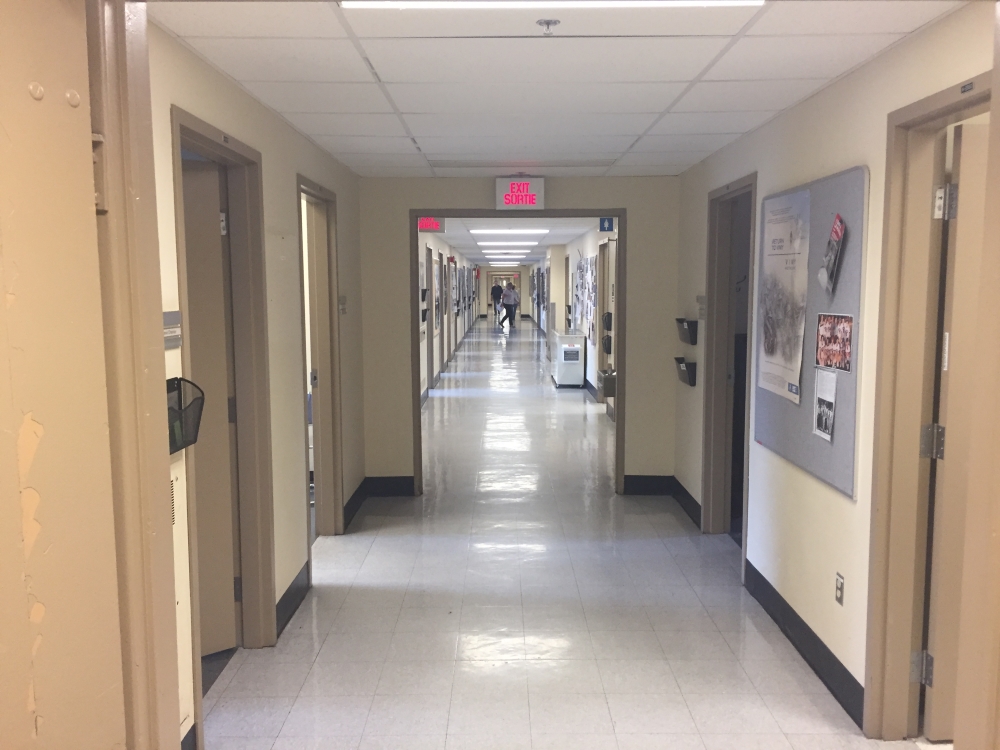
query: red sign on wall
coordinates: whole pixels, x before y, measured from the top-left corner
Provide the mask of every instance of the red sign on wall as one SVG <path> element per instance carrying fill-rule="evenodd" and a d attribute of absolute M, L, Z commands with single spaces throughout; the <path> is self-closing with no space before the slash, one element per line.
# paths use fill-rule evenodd
<path fill-rule="evenodd" d="M 505 177 L 496 179 L 496 195 L 497 209 L 516 210 L 532 209 L 539 210 L 544 208 L 544 178 L 536 177 Z"/>
<path fill-rule="evenodd" d="M 427 232 L 445 232 L 445 219 L 432 217 L 418 217 L 418 231 Z"/>

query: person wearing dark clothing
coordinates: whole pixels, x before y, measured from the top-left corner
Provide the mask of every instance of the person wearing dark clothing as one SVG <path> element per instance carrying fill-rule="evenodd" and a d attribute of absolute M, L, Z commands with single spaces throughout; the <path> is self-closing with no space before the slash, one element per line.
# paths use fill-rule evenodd
<path fill-rule="evenodd" d="M 503 288 L 498 281 L 495 281 L 491 291 L 491 295 L 494 307 L 495 321 L 499 319 L 501 308 L 501 301 L 503 293 Z"/>
<path fill-rule="evenodd" d="M 508 283 L 507 288 L 503 291 L 501 300 L 506 313 L 499 323 L 502 329 L 504 322 L 510 320 L 510 330 L 514 330 L 515 326 L 516 309 L 520 301 L 519 294 L 512 283 Z"/>

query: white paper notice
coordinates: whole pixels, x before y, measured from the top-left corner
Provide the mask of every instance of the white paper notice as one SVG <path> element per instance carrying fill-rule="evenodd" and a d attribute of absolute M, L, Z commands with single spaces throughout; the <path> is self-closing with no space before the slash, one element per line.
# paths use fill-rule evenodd
<path fill-rule="evenodd" d="M 836 371 L 816 368 L 814 408 L 814 434 L 828 441 L 832 441 L 832 434 L 834 426 L 837 377 Z"/>
<path fill-rule="evenodd" d="M 766 200 L 763 206 L 764 225 L 762 258 L 763 262 L 757 315 L 761 323 L 758 386 L 800 404 L 800 384 L 808 277 L 810 196 L 808 189 Z"/>

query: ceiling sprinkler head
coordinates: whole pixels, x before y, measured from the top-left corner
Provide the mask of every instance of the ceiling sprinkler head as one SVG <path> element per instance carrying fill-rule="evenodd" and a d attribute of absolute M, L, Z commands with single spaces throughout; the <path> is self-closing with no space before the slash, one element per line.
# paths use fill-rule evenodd
<path fill-rule="evenodd" d="M 541 19 L 536 22 L 536 24 L 544 28 L 543 35 L 548 36 L 553 36 L 552 27 L 559 25 L 560 21 L 557 19 Z"/>

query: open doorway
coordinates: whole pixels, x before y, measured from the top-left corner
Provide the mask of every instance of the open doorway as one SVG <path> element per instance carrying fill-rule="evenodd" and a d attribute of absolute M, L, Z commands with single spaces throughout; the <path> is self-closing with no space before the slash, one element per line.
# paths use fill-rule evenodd
<path fill-rule="evenodd" d="M 748 370 L 751 317 L 750 292 L 753 274 L 754 216 L 756 177 L 751 176 L 712 192 L 709 197 L 709 234 L 705 358 L 705 408 L 702 529 L 705 533 L 728 533 L 740 547 L 744 547 L 747 464 L 746 455 L 749 438 L 749 393 Z M 698 333 L 697 321 L 677 321 L 694 344 Z"/>
<path fill-rule="evenodd" d="M 978 609 L 980 593 L 962 582 L 969 574 L 967 510 L 973 513 L 978 493 L 973 492 L 967 460 L 974 447 L 972 427 L 986 383 L 979 376 L 983 343 L 978 313 L 988 191 L 989 75 L 984 75 L 890 114 L 889 125 L 886 237 L 883 249 L 883 308 L 877 369 L 877 405 L 868 645 L 871 668 L 865 692 L 865 731 L 888 740 L 924 735 L 931 741 L 962 740 L 956 735 L 983 715 L 978 690 L 962 692 L 961 684 L 977 685 L 983 665 L 979 644 L 989 635 L 964 630 L 960 649 L 959 634 L 968 612 Z M 964 648 L 967 673 L 959 680 Z"/>
<path fill-rule="evenodd" d="M 179 309 L 164 314 L 178 331 L 166 353 L 167 371 L 195 382 L 204 392 L 204 410 L 197 442 L 171 456 L 171 481 L 174 504 L 175 587 L 177 591 L 180 684 L 182 711 L 189 706 L 201 747 L 201 697 L 237 647 L 258 648 L 273 645 L 278 635 L 275 595 L 270 400 L 268 381 L 266 311 L 259 153 L 176 107 L 172 111 Z"/>
<path fill-rule="evenodd" d="M 558 334 L 572 333 L 580 338 L 581 386 L 603 404 L 607 395 L 598 389 L 598 372 L 624 362 L 624 255 L 625 239 L 624 210 L 585 211 L 553 210 L 543 212 L 447 210 L 411 211 L 412 227 L 411 288 L 413 317 L 414 459 L 417 477 L 416 492 L 422 492 L 423 452 L 421 405 L 443 395 L 434 393 L 457 348 L 470 331 L 499 325 L 494 319 L 491 289 L 495 282 L 512 285 L 519 301 L 513 327 L 504 323 L 506 336 L 527 329 L 540 338 L 535 345 L 542 361 L 548 357 L 550 340 Z M 611 451 L 612 486 L 623 490 L 624 379 L 620 371 L 606 385 L 616 388 L 607 412 Z M 428 294 L 434 301 L 434 326 L 422 326 L 420 262 L 433 263 L 432 285 Z M 439 230 L 418 231 L 419 219 L 433 215 Z M 612 217 L 612 231 L 600 231 L 600 216 Z M 555 316 L 542 315 L 543 304 L 559 311 Z M 425 399 L 421 382 L 432 384 Z M 438 357 L 421 356 L 421 346 Z"/>
<path fill-rule="evenodd" d="M 340 417 L 339 317 L 336 240 L 336 200 L 335 195 L 300 175 L 299 180 L 303 296 L 303 327 L 305 342 L 306 373 L 305 396 L 309 465 L 310 547 L 316 536 L 342 534 L 344 530 L 343 482 Z"/>

